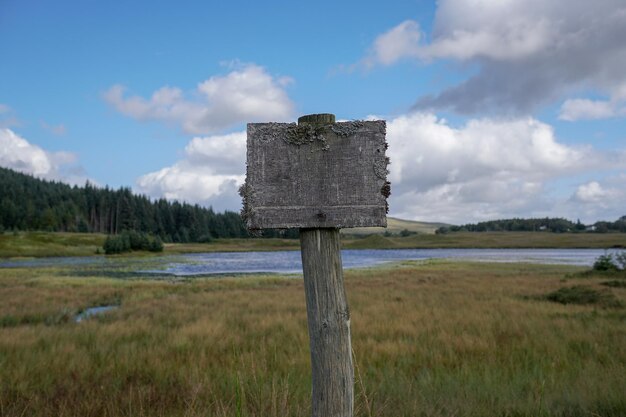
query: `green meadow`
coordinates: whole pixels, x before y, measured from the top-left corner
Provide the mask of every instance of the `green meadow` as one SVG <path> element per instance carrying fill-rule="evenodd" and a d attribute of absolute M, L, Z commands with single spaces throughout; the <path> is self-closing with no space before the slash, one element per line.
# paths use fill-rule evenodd
<path fill-rule="evenodd" d="M 102 251 L 102 246 L 107 236 L 103 234 L 48 232 L 5 232 L 0 234 L 0 258 L 19 257 L 41 257 L 64 256 L 90 256 Z"/>
<path fill-rule="evenodd" d="M 371 235 L 358 239 L 344 239 L 344 248 L 362 249 L 369 248 L 375 249 L 400 248 L 532 248 L 626 248 L 626 233 L 561 233 L 539 232 L 455 232 L 446 234 L 420 234 L 403 237 L 396 236 L 388 237 L 381 235 Z"/>
<path fill-rule="evenodd" d="M 0 416 L 307 416 L 310 412 L 310 364 L 303 283 L 300 277 L 272 275 L 185 279 L 109 274 L 105 270 L 69 267 L 0 269 Z M 355 366 L 355 416 L 625 416 L 626 410 L 626 278 L 621 272 L 599 273 L 577 267 L 518 264 L 496 264 L 434 261 L 404 263 L 378 268 L 346 271 L 345 278 L 350 307 Z M 89 307 L 118 304 L 117 308 L 76 324 L 74 316 Z"/>
<path fill-rule="evenodd" d="M 439 235 L 423 233 L 402 237 L 397 235 L 387 236 L 380 234 L 362 235 L 342 235 L 342 246 L 347 249 L 452 248 L 626 248 L 626 233 L 559 233 L 537 232 L 457 232 Z M 23 257 L 83 256 L 101 255 L 104 253 L 102 247 L 106 238 L 105 234 L 33 232 L 10 233 L 0 233 L 0 258 Z M 289 250 L 299 250 L 299 243 L 298 239 L 258 238 L 234 238 L 230 239 L 217 239 L 209 243 L 165 244 L 165 254 L 171 254 L 202 252 Z"/>

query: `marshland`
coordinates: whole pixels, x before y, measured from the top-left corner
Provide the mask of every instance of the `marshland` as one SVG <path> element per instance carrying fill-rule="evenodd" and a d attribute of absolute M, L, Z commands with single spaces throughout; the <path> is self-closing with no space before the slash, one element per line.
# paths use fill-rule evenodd
<path fill-rule="evenodd" d="M 35 268 L 0 268 L 0 416 L 305 416 L 310 414 L 310 362 L 303 283 L 299 275 L 257 275 L 181 278 L 133 273 L 132 257 L 114 257 L 115 268 L 63 265 Z M 345 281 L 350 308 L 355 370 L 355 416 L 622 416 L 626 414 L 626 292 L 624 271 L 594 271 L 589 267 L 516 263 L 510 264 L 439 260 L 397 262 L 373 268 L 346 270 Z M 78 314 L 99 305 L 118 307 L 76 323 Z"/>

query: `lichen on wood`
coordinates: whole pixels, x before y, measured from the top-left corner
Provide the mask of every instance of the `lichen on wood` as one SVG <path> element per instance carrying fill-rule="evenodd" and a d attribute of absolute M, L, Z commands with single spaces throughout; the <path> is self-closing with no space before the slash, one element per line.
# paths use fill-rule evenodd
<path fill-rule="evenodd" d="M 320 142 L 322 145 L 322 150 L 328 150 L 329 148 L 324 134 L 326 130 L 326 126 L 321 126 L 309 124 L 302 124 L 300 125 L 291 125 L 287 127 L 282 138 L 287 143 L 299 146 L 316 142 Z"/>
<path fill-rule="evenodd" d="M 242 199 L 242 208 L 240 214 L 242 220 L 244 224 L 249 224 L 252 215 L 250 205 L 252 190 L 245 181 L 239 188 L 238 192 Z M 255 236 L 261 236 L 262 233 L 260 229 L 249 229 L 248 231 L 250 235 Z"/>
<path fill-rule="evenodd" d="M 359 129 L 363 127 L 363 121 L 351 121 L 349 122 L 345 122 L 333 124 L 330 128 L 337 136 L 342 137 L 348 137 L 354 135 Z"/>
<path fill-rule="evenodd" d="M 387 167 L 389 163 L 389 159 L 390 158 L 386 157 L 384 159 L 380 160 L 375 160 L 373 163 L 373 169 L 376 176 L 377 177 L 381 179 L 386 180 L 387 176 L 389 172 L 387 168 Z"/>
<path fill-rule="evenodd" d="M 387 199 L 388 199 L 391 194 L 391 183 L 388 181 L 386 179 L 384 184 L 381 188 L 381 193 L 385 198 L 385 212 L 388 213 L 389 211 L 389 207 Z"/>

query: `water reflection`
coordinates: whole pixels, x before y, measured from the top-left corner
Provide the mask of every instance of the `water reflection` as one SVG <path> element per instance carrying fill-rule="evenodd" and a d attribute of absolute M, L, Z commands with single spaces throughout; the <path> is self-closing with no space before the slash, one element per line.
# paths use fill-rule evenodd
<path fill-rule="evenodd" d="M 102 273 L 111 275 L 118 271 L 119 277 L 136 276 L 137 271 L 141 274 L 161 274 L 177 276 L 190 276 L 220 274 L 273 273 L 286 274 L 302 274 L 301 256 L 299 251 L 272 251 L 270 252 L 222 252 L 137 258 L 79 257 L 45 258 L 0 261 L 0 268 L 23 267 L 76 266 L 82 268 L 96 268 Z M 617 252 L 616 250 L 590 249 L 379 249 L 377 250 L 342 250 L 342 261 L 345 269 L 369 267 L 388 262 L 408 260 L 449 259 L 495 262 L 519 262 L 589 266 L 602 254 Z"/>
<path fill-rule="evenodd" d="M 407 260 L 446 259 L 453 259 L 492 262 L 522 262 L 546 264 L 564 264 L 586 266 L 591 266 L 597 257 L 605 253 L 603 249 L 400 249 L 398 250 L 342 250 L 342 261 L 345 269 L 368 267 L 378 265 L 382 263 Z M 172 262 L 161 270 L 142 271 L 153 273 L 157 272 L 179 276 L 187 276 L 213 274 L 246 273 L 278 273 L 285 274 L 302 273 L 302 265 L 299 251 L 280 251 L 276 252 L 244 252 L 185 254 L 183 262 Z"/>

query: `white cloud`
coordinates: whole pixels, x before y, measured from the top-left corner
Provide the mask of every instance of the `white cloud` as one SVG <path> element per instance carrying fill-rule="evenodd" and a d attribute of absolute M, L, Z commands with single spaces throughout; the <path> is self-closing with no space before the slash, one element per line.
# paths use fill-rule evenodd
<path fill-rule="evenodd" d="M 548 125 L 531 118 L 508 120 L 475 119 L 470 121 L 461 129 L 454 128 L 432 114 L 424 113 L 415 113 L 411 115 L 398 117 L 389 123 L 388 130 L 391 157 L 393 162 L 392 181 L 409 183 L 416 186 L 427 186 L 449 182 L 458 182 L 479 176 L 494 177 L 494 173 L 498 173 L 502 176 L 515 176 L 523 174 L 531 178 L 541 177 L 566 170 L 582 163 L 586 155 L 583 150 L 573 149 L 556 142 L 552 128 Z"/>
<path fill-rule="evenodd" d="M 158 171 L 147 174 L 137 179 L 138 191 L 156 198 L 163 197 L 167 199 L 183 201 L 206 206 L 210 206 L 219 211 L 226 209 L 237 210 L 240 203 L 237 191 L 244 179 L 244 175 L 231 175 L 217 174 L 211 169 L 191 164 L 186 161 L 181 161 L 172 166 L 164 168 Z M 239 200 L 234 203 L 233 198 Z"/>
<path fill-rule="evenodd" d="M 204 165 L 212 167 L 213 171 L 231 173 L 240 171 L 242 167 L 245 167 L 246 145 L 246 132 L 237 132 L 225 135 L 219 135 L 207 137 L 197 137 L 192 139 L 185 148 L 185 153 L 188 159 L 196 165 Z"/>
<path fill-rule="evenodd" d="M 571 99 L 565 101 L 562 105 L 560 110 L 559 119 L 569 121 L 573 121 L 585 119 L 604 119 L 623 116 L 626 116 L 626 83 L 616 87 L 611 95 L 610 100 Z"/>
<path fill-rule="evenodd" d="M 602 119 L 614 117 L 617 113 L 615 107 L 611 102 L 607 101 L 583 99 L 569 99 L 564 102 L 560 110 L 559 119 L 569 121 L 574 121 L 582 119 Z"/>
<path fill-rule="evenodd" d="M 370 51 L 370 55 L 364 59 L 363 63 L 366 67 L 370 67 L 376 64 L 391 65 L 404 58 L 415 58 L 419 56 L 420 47 L 419 43 L 421 35 L 418 23 L 411 20 L 407 20 L 381 35 L 377 37 Z"/>
<path fill-rule="evenodd" d="M 527 57 L 542 50 L 558 40 L 558 22 L 554 15 L 553 7 L 537 0 L 484 1 L 466 0 L 444 0 L 439 2 L 433 33 L 433 41 L 424 47 L 422 56 L 429 58 L 450 58 L 465 60 L 477 57 L 499 60 L 514 60 Z"/>
<path fill-rule="evenodd" d="M 460 0 L 443 0 L 438 3 L 438 7 L 431 42 L 420 44 L 421 36 L 419 23 L 412 20 L 406 20 L 376 38 L 372 48 L 372 63 L 387 65 L 392 64 L 403 58 L 418 58 L 424 60 L 440 58 L 450 58 L 463 61 L 475 58 L 486 58 L 494 60 L 514 60 L 524 58 L 541 51 L 559 40 L 557 17 L 555 8 L 542 1 L 532 0 L 490 1 Z"/>
<path fill-rule="evenodd" d="M 476 72 L 460 84 L 446 89 L 437 95 L 419 98 L 415 106 L 416 110 L 448 108 L 461 113 L 474 114 L 489 111 L 526 114 L 540 105 L 563 98 L 579 90 L 608 92 L 626 83 L 626 42 L 626 3 L 622 0 L 563 0 L 555 1 L 533 0 L 442 0 L 438 2 L 433 29 L 428 41 L 420 41 L 418 22 L 404 21 L 377 38 L 363 62 L 370 66 L 375 64 L 388 65 L 407 57 L 427 62 L 438 58 L 474 64 L 468 67 Z M 396 43 L 384 41 L 394 37 L 400 40 Z"/>
<path fill-rule="evenodd" d="M 575 212 L 577 217 L 582 217 L 586 223 L 591 223 L 597 220 L 607 220 L 612 221 L 626 214 L 626 171 L 620 174 L 611 176 L 601 181 L 593 180 L 579 185 L 571 196 L 569 200 L 563 204 L 562 209 L 571 212 L 573 218 Z"/>
<path fill-rule="evenodd" d="M 387 124 L 388 151 L 391 161 L 389 178 L 392 184 L 390 202 L 390 215 L 409 219 L 463 223 L 508 217 L 551 216 L 567 216 L 584 218 L 579 209 L 581 205 L 566 196 L 554 195 L 554 181 L 561 180 L 573 174 L 585 174 L 597 169 L 618 170 L 626 166 L 626 153 L 603 154 L 588 146 L 576 147 L 568 146 L 558 141 L 551 126 L 532 118 L 499 120 L 491 119 L 474 119 L 457 128 L 430 113 L 414 113 L 389 120 Z M 184 158 L 173 165 L 145 175 L 137 180 L 138 190 L 153 197 L 163 197 L 197 203 L 219 210 L 240 210 L 241 200 L 237 193 L 238 186 L 244 182 L 246 150 L 246 132 L 237 132 L 233 134 L 194 138 L 186 145 Z M 595 207 L 597 218 L 611 219 L 614 212 L 621 210 L 623 199 L 613 201 L 608 197 L 606 208 Z"/>
<path fill-rule="evenodd" d="M 72 184 L 81 184 L 85 182 L 86 178 L 81 167 L 75 165 L 77 158 L 73 153 L 67 152 L 49 152 L 36 145 L 30 143 L 25 139 L 18 135 L 10 129 L 4 128 L 0 128 L 0 166 L 46 179 L 63 181 Z"/>
<path fill-rule="evenodd" d="M 53 171 L 53 159 L 49 154 L 39 147 L 30 143 L 16 134 L 11 129 L 0 129 L 0 164 L 4 167 L 10 168 L 18 171 L 35 175 L 42 176 L 49 174 Z"/>
<path fill-rule="evenodd" d="M 598 203 L 614 194 L 614 190 L 607 190 L 602 187 L 597 181 L 593 181 L 588 183 L 580 185 L 577 189 L 573 197 L 576 200 L 583 203 Z"/>
<path fill-rule="evenodd" d="M 162 197 L 210 206 L 219 211 L 227 209 L 232 210 L 239 210 L 242 201 L 238 195 L 238 189 L 245 179 L 246 132 L 237 132 L 226 135 L 193 138 L 185 148 L 185 158 L 177 162 L 173 165 L 140 177 L 137 181 L 138 191 L 156 198 Z"/>
<path fill-rule="evenodd" d="M 388 122 L 389 153 L 391 158 L 390 177 L 392 188 L 390 211 L 392 215 L 419 220 L 464 223 L 505 217 L 558 216 L 567 215 L 555 209 L 561 198 L 551 193 L 552 182 L 572 174 L 588 172 L 596 168 L 618 169 L 626 164 L 626 154 L 608 155 L 595 151 L 590 147 L 570 147 L 558 141 L 551 126 L 532 118 L 504 120 L 474 119 L 459 128 L 452 127 L 446 121 L 427 113 L 416 113 L 396 118 Z"/>
<path fill-rule="evenodd" d="M 287 77 L 274 77 L 267 73 L 265 69 L 256 65 L 250 64 L 234 70 L 224 76 L 214 76 L 198 85 L 192 99 L 187 98 L 181 89 L 167 86 L 160 88 L 148 99 L 138 96 L 125 97 L 125 88 L 117 84 L 104 93 L 104 99 L 121 113 L 141 121 L 158 121 L 180 126 L 185 133 L 198 134 L 211 133 L 239 123 L 266 120 L 286 120 L 292 115 L 294 106 L 284 89 L 292 80 Z"/>

